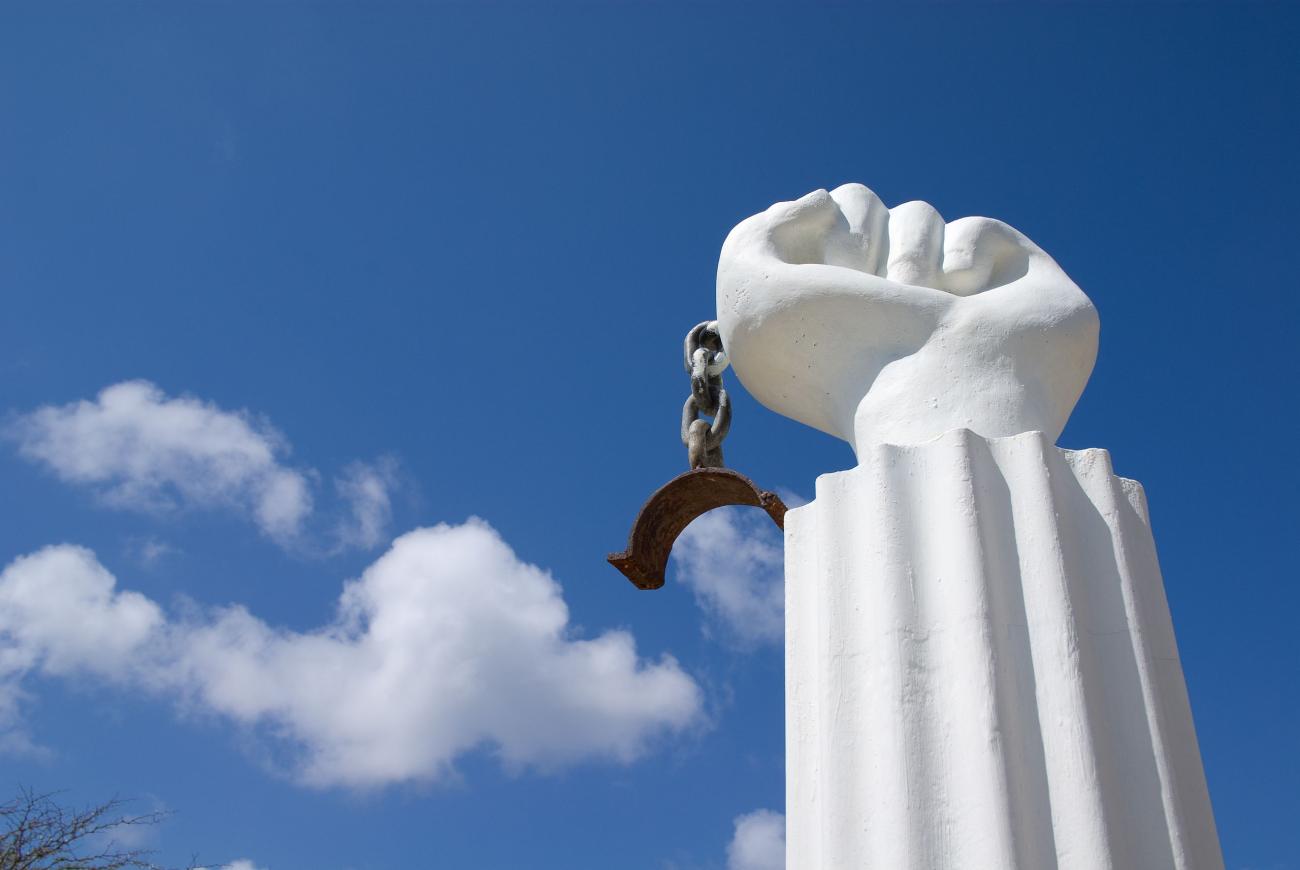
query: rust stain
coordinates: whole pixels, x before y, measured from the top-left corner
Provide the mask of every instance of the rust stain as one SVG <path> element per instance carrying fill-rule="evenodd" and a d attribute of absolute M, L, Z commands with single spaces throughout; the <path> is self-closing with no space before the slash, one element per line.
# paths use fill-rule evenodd
<path fill-rule="evenodd" d="M 666 566 L 673 544 L 682 531 L 697 517 L 713 509 L 728 505 L 742 505 L 762 508 L 782 530 L 787 507 L 775 493 L 761 490 L 746 476 L 728 468 L 698 468 L 680 475 L 652 494 L 640 511 L 630 531 L 627 550 L 607 556 L 608 561 L 640 589 L 653 590 L 664 586 Z"/>

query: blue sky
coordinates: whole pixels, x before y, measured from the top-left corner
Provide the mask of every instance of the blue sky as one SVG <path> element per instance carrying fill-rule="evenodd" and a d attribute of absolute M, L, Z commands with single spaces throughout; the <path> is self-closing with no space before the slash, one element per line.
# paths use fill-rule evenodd
<path fill-rule="evenodd" d="M 1118 472 L 1145 484 L 1228 867 L 1300 868 L 1297 609 L 1295 277 L 1300 16 L 1291 5 L 1053 5 L 393 4 L 216 4 L 33 4 L 0 10 L 0 414 L 0 557 L 15 590 L 40 590 L 57 574 L 66 597 L 10 598 L 3 694 L 3 779 L 90 800 L 120 793 L 176 813 L 148 841 L 166 861 L 246 859 L 258 868 L 724 868 L 737 823 L 759 848 L 783 802 L 782 659 L 770 612 L 721 606 L 720 582 L 767 602 L 779 579 L 779 539 L 743 516 L 718 519 L 737 555 L 720 580 L 687 554 L 660 593 L 638 593 L 605 563 L 646 495 L 682 467 L 680 337 L 712 312 L 717 250 L 730 227 L 771 203 L 856 180 L 891 204 L 925 198 L 949 218 L 981 213 L 1007 220 L 1049 251 L 1098 305 L 1103 329 L 1098 366 L 1060 444 L 1110 449 Z M 852 465 L 849 447 L 762 409 L 730 378 L 736 413 L 726 459 L 764 485 L 810 495 L 816 475 Z M 435 633 L 402 621 L 450 602 L 454 619 Z M 430 599 L 402 584 L 409 564 L 437 578 Z M 98 619 L 70 630 L 62 617 L 84 611 Z M 392 616 L 388 634 L 357 627 Z"/>

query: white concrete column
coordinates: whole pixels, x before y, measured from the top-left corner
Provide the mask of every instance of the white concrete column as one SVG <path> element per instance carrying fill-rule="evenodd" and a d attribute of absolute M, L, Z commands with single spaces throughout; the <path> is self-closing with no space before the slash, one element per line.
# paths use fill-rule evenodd
<path fill-rule="evenodd" d="M 815 501 L 786 515 L 787 814 L 788 870 L 973 870 L 1215 870 L 1223 864 L 1141 485 L 1115 476 L 1105 450 L 1063 451 L 1038 431 L 991 439 L 958 429 L 921 444 L 860 447 L 858 468 L 818 478 Z"/>

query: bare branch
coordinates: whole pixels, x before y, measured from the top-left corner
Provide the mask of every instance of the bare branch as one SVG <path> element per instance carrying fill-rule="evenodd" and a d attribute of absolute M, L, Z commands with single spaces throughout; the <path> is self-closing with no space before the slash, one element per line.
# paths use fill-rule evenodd
<path fill-rule="evenodd" d="M 41 792 L 22 786 L 14 798 L 0 805 L 0 870 L 164 870 L 151 860 L 152 850 L 122 848 L 113 837 L 113 833 L 127 828 L 156 825 L 166 819 L 170 813 L 159 811 L 130 815 L 122 810 L 131 802 L 117 797 L 79 809 L 69 809 L 57 800 L 60 792 Z"/>

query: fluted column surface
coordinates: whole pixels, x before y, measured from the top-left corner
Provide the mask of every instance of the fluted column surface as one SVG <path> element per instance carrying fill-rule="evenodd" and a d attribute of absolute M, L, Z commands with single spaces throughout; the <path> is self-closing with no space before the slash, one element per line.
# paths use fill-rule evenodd
<path fill-rule="evenodd" d="M 991 440 L 961 429 L 916 446 L 879 445 L 860 457 L 859 468 L 819 478 L 815 500 L 786 517 L 787 801 L 789 869 L 877 868 L 884 870 L 1108 870 L 1213 870 L 1223 865 L 1142 488 L 1114 475 L 1105 450 L 1061 451 L 1038 432 Z"/>

